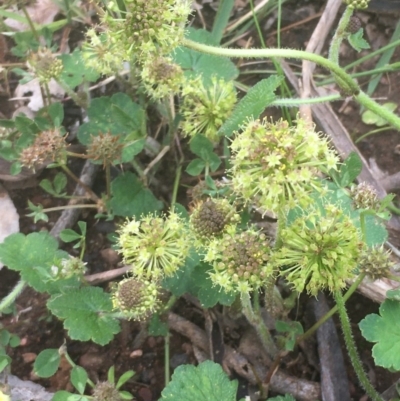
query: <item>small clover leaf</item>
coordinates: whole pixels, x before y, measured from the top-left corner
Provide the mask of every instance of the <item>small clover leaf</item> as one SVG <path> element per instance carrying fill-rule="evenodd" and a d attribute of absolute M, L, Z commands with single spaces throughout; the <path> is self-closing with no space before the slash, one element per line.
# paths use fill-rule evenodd
<path fill-rule="evenodd" d="M 369 43 L 363 38 L 363 29 L 361 28 L 355 33 L 348 36 L 348 40 L 350 45 L 358 52 L 359 52 L 364 49 L 369 49 L 370 47 Z"/>
<path fill-rule="evenodd" d="M 380 315 L 374 314 L 370 314 L 359 323 L 362 335 L 369 341 L 376 343 L 372 349 L 372 354 L 377 365 L 398 371 L 400 370 L 400 303 L 393 300 L 386 300 L 380 307 L 379 311 Z"/>
<path fill-rule="evenodd" d="M 86 287 L 79 289 L 74 289 L 65 294 L 54 296 L 48 301 L 47 305 L 52 313 L 61 319 L 65 319 L 64 326 L 68 331 L 69 336 L 73 339 L 83 341 L 87 341 L 91 340 L 101 345 L 104 345 L 110 342 L 115 334 L 120 330 L 119 322 L 115 319 L 107 315 L 113 308 L 110 296 L 104 292 L 101 288 L 95 287 Z"/>
<path fill-rule="evenodd" d="M 366 110 L 362 115 L 362 120 L 364 124 L 371 125 L 375 125 L 378 127 L 382 127 L 386 125 L 387 125 L 387 120 L 383 118 L 377 114 L 369 110 Z M 392 112 L 394 112 L 398 106 L 396 103 L 392 102 L 387 102 L 382 105 L 384 108 Z"/>
<path fill-rule="evenodd" d="M 162 398 L 158 401 L 185 401 L 189 400 L 204 401 L 232 401 L 236 400 L 236 394 L 238 385 L 237 381 L 230 381 L 228 377 L 220 365 L 210 361 L 205 361 L 196 367 L 192 365 L 183 365 L 178 367 L 175 371 L 170 382 L 162 392 Z"/>

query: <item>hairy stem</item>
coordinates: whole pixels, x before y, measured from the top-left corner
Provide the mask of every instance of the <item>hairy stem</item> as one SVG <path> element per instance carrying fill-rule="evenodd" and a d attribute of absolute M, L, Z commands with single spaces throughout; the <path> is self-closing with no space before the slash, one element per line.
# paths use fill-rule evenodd
<path fill-rule="evenodd" d="M 6 297 L 4 297 L 0 303 L 0 313 L 10 306 L 20 294 L 26 286 L 26 282 L 24 280 L 20 280 Z"/>
<path fill-rule="evenodd" d="M 249 58 L 272 58 L 276 57 L 301 59 L 310 61 L 315 63 L 330 70 L 334 75 L 340 85 L 344 85 L 345 92 L 350 92 L 359 103 L 388 121 L 391 125 L 400 131 L 400 118 L 371 99 L 368 95 L 364 93 L 350 75 L 345 72 L 342 68 L 330 60 L 315 54 L 303 51 L 291 49 L 240 49 L 220 48 L 202 44 L 187 39 L 183 39 L 183 45 L 187 47 L 204 53 L 228 57 Z"/>
<path fill-rule="evenodd" d="M 374 401 L 383 401 L 383 399 L 372 386 L 363 368 L 362 363 L 358 354 L 354 339 L 352 335 L 351 327 L 347 312 L 345 306 L 344 300 L 341 292 L 337 291 L 334 295 L 339 314 L 340 319 L 346 345 L 347 350 L 353 367 L 362 386 L 367 393 L 370 398 Z"/>
<path fill-rule="evenodd" d="M 243 292 L 241 295 L 242 310 L 247 319 L 251 325 L 256 331 L 260 340 L 266 351 L 273 360 L 279 352 L 267 327 L 266 326 L 260 314 L 261 313 L 256 314 L 252 307 L 251 303 L 250 296 L 247 292 Z"/>

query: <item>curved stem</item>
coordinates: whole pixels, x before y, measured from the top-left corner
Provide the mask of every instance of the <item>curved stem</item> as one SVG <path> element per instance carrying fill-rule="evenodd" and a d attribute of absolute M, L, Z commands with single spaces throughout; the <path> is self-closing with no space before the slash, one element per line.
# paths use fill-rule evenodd
<path fill-rule="evenodd" d="M 10 306 L 24 289 L 26 285 L 26 283 L 24 280 L 20 280 L 6 297 L 4 297 L 0 303 L 0 313 Z"/>
<path fill-rule="evenodd" d="M 363 368 L 362 363 L 358 354 L 354 339 L 352 335 L 351 327 L 347 312 L 345 307 L 345 303 L 342 295 L 340 291 L 337 291 L 334 295 L 339 314 L 340 319 L 346 345 L 347 350 L 353 367 L 362 386 L 369 396 L 373 401 L 383 401 L 383 399 L 372 386 Z"/>
<path fill-rule="evenodd" d="M 201 44 L 188 39 L 184 39 L 182 44 L 187 47 L 198 51 L 210 54 L 229 57 L 248 58 L 272 58 L 276 57 L 301 59 L 310 61 L 328 69 L 335 75 L 339 84 L 343 84 L 346 91 L 350 91 L 358 102 L 365 107 L 385 119 L 398 130 L 400 130 L 400 118 L 374 101 L 367 95 L 361 91 L 357 83 L 343 69 L 333 62 L 321 56 L 311 53 L 303 51 L 291 49 L 238 49 L 222 48 Z"/>
<path fill-rule="evenodd" d="M 276 346 L 268 329 L 265 324 L 260 314 L 256 314 L 252 307 L 251 303 L 250 296 L 247 292 L 243 292 L 241 295 L 242 310 L 247 319 L 252 326 L 256 331 L 260 340 L 266 351 L 273 360 L 279 352 Z"/>

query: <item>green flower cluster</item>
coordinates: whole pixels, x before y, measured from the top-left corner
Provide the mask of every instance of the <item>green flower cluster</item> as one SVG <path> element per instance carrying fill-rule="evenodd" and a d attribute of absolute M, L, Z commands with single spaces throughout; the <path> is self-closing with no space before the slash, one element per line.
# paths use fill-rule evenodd
<path fill-rule="evenodd" d="M 116 18 L 110 12 L 120 13 L 119 9 L 113 10 L 111 5 L 106 13 L 99 8 L 101 24 L 97 30 L 99 34 L 93 29 L 88 31 L 87 36 L 88 40 L 83 47 L 87 64 L 102 74 L 110 74 L 118 72 L 122 67 L 123 61 L 138 62 L 141 66 L 149 59 L 170 54 L 180 43 L 184 36 L 184 28 L 191 10 L 189 0 L 133 0 L 125 1 L 126 11 L 123 18 Z"/>
<path fill-rule="evenodd" d="M 271 249 L 270 244 L 265 235 L 251 228 L 243 232 L 231 234 L 227 233 L 220 238 L 213 239 L 209 243 L 205 257 L 205 261 L 209 263 L 213 266 L 213 270 L 210 274 L 211 279 L 214 284 L 222 287 L 227 291 L 249 292 L 257 290 L 265 285 L 269 277 L 273 276 L 274 270 L 269 261 L 271 254 Z"/>
<path fill-rule="evenodd" d="M 42 83 L 49 83 L 52 78 L 57 79 L 61 74 L 63 70 L 63 65 L 62 60 L 58 58 L 54 55 L 50 49 L 46 48 L 41 48 L 36 52 L 30 52 L 27 60 L 29 68 Z"/>
<path fill-rule="evenodd" d="M 343 3 L 352 8 L 357 9 L 366 9 L 368 6 L 370 0 L 343 0 Z"/>
<path fill-rule="evenodd" d="M 238 223 L 240 218 L 235 209 L 226 199 L 209 199 L 203 203 L 202 201 L 198 202 L 190 217 L 190 227 L 197 239 L 202 245 L 214 237 L 219 236 L 226 232 L 235 232 L 237 223 Z"/>
<path fill-rule="evenodd" d="M 271 123 L 265 120 L 249 121 L 243 128 L 243 132 L 237 135 L 231 144 L 232 156 L 232 164 L 231 173 L 233 190 L 246 201 L 254 203 L 263 210 L 275 213 L 286 208 L 292 208 L 299 205 L 305 207 L 312 202 L 309 196 L 310 191 L 321 189 L 321 181 L 317 178 L 318 171 L 328 171 L 336 168 L 338 157 L 331 149 L 327 140 L 310 128 L 304 120 L 299 119 L 296 126 L 289 126 L 287 122 L 282 120 L 275 123 Z"/>
<path fill-rule="evenodd" d="M 200 133 L 209 139 L 212 143 L 218 143 L 220 139 L 218 132 L 219 129 L 232 112 L 237 100 L 236 91 L 232 82 L 212 77 L 211 81 L 211 85 L 207 86 L 201 78 L 185 83 L 182 91 L 183 99 L 183 103 L 180 111 L 184 118 L 181 128 L 184 136 L 193 136 Z"/>
<path fill-rule="evenodd" d="M 114 308 L 124 313 L 129 318 L 137 321 L 146 320 L 160 308 L 161 288 L 157 282 L 152 281 L 141 278 L 130 277 L 119 282 L 114 290 L 112 299 Z"/>
<path fill-rule="evenodd" d="M 394 267 L 395 263 L 390 259 L 391 252 L 385 250 L 383 246 L 378 247 L 370 248 L 365 249 L 360 258 L 359 267 L 360 271 L 365 273 L 373 280 L 387 278 L 390 273 L 390 269 Z"/>
<path fill-rule="evenodd" d="M 333 292 L 340 290 L 346 285 L 345 281 L 354 277 L 354 271 L 357 266 L 364 244 L 359 240 L 360 234 L 349 217 L 336 207 L 328 204 L 324 206 L 325 210 L 320 209 L 304 210 L 302 215 L 298 217 L 287 227 L 280 231 L 280 241 L 283 245 L 274 253 L 273 260 L 274 265 L 281 268 L 281 273 L 297 291 L 302 292 L 305 288 L 311 295 L 317 295 L 318 291 L 327 289 Z"/>
<path fill-rule="evenodd" d="M 155 99 L 161 99 L 169 95 L 178 93 L 183 85 L 184 79 L 183 71 L 180 66 L 174 63 L 170 57 L 157 56 L 150 57 L 144 62 L 141 74 L 142 81 L 147 93 Z"/>
<path fill-rule="evenodd" d="M 143 217 L 139 220 L 132 220 L 123 225 L 119 231 L 119 240 L 120 250 L 126 263 L 132 265 L 132 269 L 131 273 L 136 277 L 142 277 L 151 280 L 159 280 L 166 276 L 170 276 L 178 270 L 185 262 L 186 257 L 188 256 L 191 244 L 189 231 L 186 227 L 185 223 L 178 214 L 171 212 L 168 217 L 163 216 L 159 217 L 151 214 Z"/>

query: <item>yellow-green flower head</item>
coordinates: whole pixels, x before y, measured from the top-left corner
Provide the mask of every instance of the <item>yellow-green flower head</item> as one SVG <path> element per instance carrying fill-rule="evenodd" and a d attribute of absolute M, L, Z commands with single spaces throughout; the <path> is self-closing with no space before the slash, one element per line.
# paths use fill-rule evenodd
<path fill-rule="evenodd" d="M 54 277 L 58 279 L 62 279 L 69 278 L 73 276 L 77 276 L 80 277 L 84 275 L 86 271 L 86 263 L 82 262 L 80 258 L 70 256 L 69 258 L 64 259 L 55 261 L 53 266 L 51 267 L 51 271 Z"/>
<path fill-rule="evenodd" d="M 48 48 L 41 48 L 36 52 L 30 52 L 28 56 L 28 65 L 32 71 L 38 78 L 40 82 L 49 83 L 52 78 L 57 79 L 61 74 L 63 70 L 63 65 L 62 60 L 57 58 Z"/>
<path fill-rule="evenodd" d="M 183 71 L 180 66 L 174 63 L 171 58 L 159 56 L 149 57 L 144 63 L 141 74 L 142 81 L 147 92 L 151 96 L 155 99 L 161 99 L 167 96 L 178 93 L 184 81 L 184 76 Z"/>
<path fill-rule="evenodd" d="M 243 128 L 243 132 L 237 135 L 231 144 L 232 156 L 232 167 L 231 171 L 233 190 L 246 201 L 254 202 L 262 209 L 275 213 L 285 207 L 292 208 L 300 204 L 304 207 L 311 202 L 309 195 L 310 190 L 320 188 L 320 181 L 315 178 L 319 170 L 325 171 L 336 167 L 339 159 L 330 147 L 328 140 L 309 128 L 306 122 L 301 119 L 297 120 L 297 126 L 291 126 L 285 121 L 281 120 L 274 123 L 264 120 L 249 121 Z"/>
<path fill-rule="evenodd" d="M 385 250 L 383 246 L 379 246 L 381 247 L 368 248 L 364 250 L 360 258 L 359 263 L 359 270 L 365 273 L 373 280 L 387 278 L 390 273 L 390 269 L 394 267 L 395 263 L 390 259 L 391 251 Z"/>
<path fill-rule="evenodd" d="M 220 139 L 217 133 L 219 129 L 225 121 L 231 114 L 237 100 L 236 91 L 232 81 L 227 82 L 214 76 L 211 80 L 211 85 L 206 86 L 201 77 L 186 83 L 182 91 L 183 99 L 183 103 L 180 111 L 184 118 L 181 128 L 184 136 L 193 136 L 197 134 L 202 134 L 214 143 L 218 143 Z"/>
<path fill-rule="evenodd" d="M 126 314 L 127 318 L 139 321 L 147 319 L 160 308 L 160 301 L 161 289 L 156 282 L 145 279 L 139 279 L 134 277 L 130 277 L 119 282 L 113 293 L 112 299 L 114 308 Z"/>
<path fill-rule="evenodd" d="M 207 242 L 213 238 L 227 232 L 235 232 L 236 226 L 240 219 L 239 215 L 238 215 L 234 206 L 230 204 L 228 200 L 224 199 L 209 199 L 204 202 L 198 202 L 191 214 L 190 219 L 190 227 L 201 244 Z"/>
<path fill-rule="evenodd" d="M 134 220 L 126 222 L 119 231 L 120 236 L 119 239 L 120 251 L 123 255 L 125 263 L 132 265 L 132 274 L 137 277 L 141 277 L 149 279 L 161 279 L 162 277 L 171 275 L 184 265 L 186 257 L 188 256 L 191 244 L 191 239 L 189 231 L 186 226 L 184 221 L 175 213 L 172 211 L 168 217 L 163 216 L 159 217 L 151 214 L 143 217 L 139 220 Z"/>
<path fill-rule="evenodd" d="M 94 29 L 89 29 L 86 34 L 87 38 L 86 42 L 82 45 L 82 55 L 85 61 L 86 66 L 92 68 L 100 74 L 109 75 L 118 73 L 123 67 L 124 60 L 126 60 L 125 51 L 123 47 L 111 39 L 109 33 L 103 33 L 97 34 Z"/>
<path fill-rule="evenodd" d="M 127 14 L 124 28 L 125 32 L 124 39 L 130 51 L 137 52 L 143 52 L 143 57 L 147 57 L 147 53 L 167 54 L 172 52 L 180 43 L 184 36 L 184 27 L 191 11 L 190 2 L 187 0 L 132 0 L 127 3 Z"/>
<path fill-rule="evenodd" d="M 205 261 L 213 265 L 213 270 L 210 274 L 211 279 L 215 285 L 219 285 L 227 291 L 249 292 L 258 289 L 266 284 L 267 280 L 273 273 L 273 269 L 272 265 L 268 263 L 271 253 L 270 243 L 263 234 L 252 229 L 243 232 L 234 234 L 226 234 L 220 238 L 212 240 L 208 247 L 208 251 L 205 257 Z"/>
<path fill-rule="evenodd" d="M 368 6 L 370 0 L 343 0 L 343 3 L 347 5 L 352 8 L 357 9 L 366 9 Z"/>
<path fill-rule="evenodd" d="M 336 207 L 328 204 L 323 212 L 319 209 L 305 210 L 301 216 L 296 218 L 292 224 L 280 232 L 280 240 L 282 247 L 274 253 L 274 265 L 282 268 L 281 273 L 294 287 L 299 293 L 304 290 L 313 295 L 317 295 L 318 291 L 326 289 L 332 292 L 339 290 L 346 285 L 345 281 L 354 277 L 354 270 L 357 266 L 363 245 L 360 239 L 360 233 L 349 217 Z"/>

